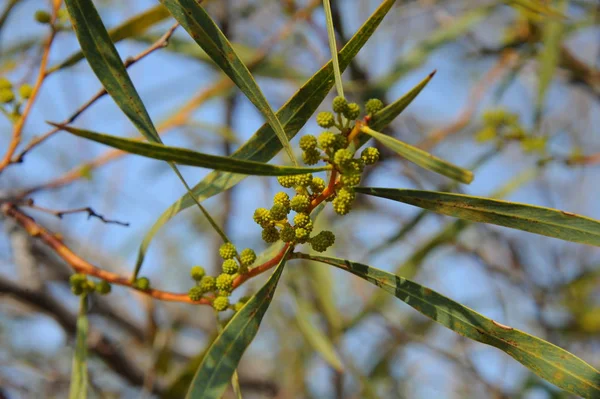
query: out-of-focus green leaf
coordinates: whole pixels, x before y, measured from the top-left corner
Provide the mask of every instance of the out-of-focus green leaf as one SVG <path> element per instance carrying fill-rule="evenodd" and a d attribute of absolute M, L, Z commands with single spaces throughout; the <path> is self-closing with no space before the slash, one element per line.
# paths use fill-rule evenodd
<path fill-rule="evenodd" d="M 203 8 L 196 0 L 160 0 L 165 5 L 173 16 L 186 30 L 195 41 L 232 80 L 265 117 L 275 133 L 293 163 L 296 164 L 294 154 L 282 124 L 270 106 L 248 68 L 241 60 L 225 36 Z"/>
<path fill-rule="evenodd" d="M 518 361 L 539 376 L 565 390 L 582 396 L 591 398 L 600 396 L 600 373 L 587 363 L 570 353 L 548 342 L 519 330 L 499 323 L 482 315 L 467 307 L 415 282 L 369 266 L 343 259 L 297 254 L 301 258 L 308 258 L 340 268 L 366 280 L 403 301 L 424 315 L 465 337 L 500 349 Z"/>
<path fill-rule="evenodd" d="M 398 140 L 390 136 L 383 134 L 365 126 L 360 131 L 367 134 L 398 154 L 410 161 L 426 169 L 443 175 L 463 183 L 469 184 L 473 179 L 473 172 L 462 168 L 436 157 L 425 151 Z"/>
<path fill-rule="evenodd" d="M 397 61 L 391 69 L 391 72 L 376 83 L 377 87 L 382 88 L 388 88 L 406 74 L 424 64 L 431 53 L 444 45 L 454 41 L 459 37 L 466 34 L 476 25 L 483 21 L 494 9 L 496 5 L 491 4 L 466 12 L 454 19 L 447 25 L 442 26 L 430 34 L 430 36 L 418 44 L 406 54 L 400 55 Z"/>
<path fill-rule="evenodd" d="M 540 120 L 544 105 L 547 91 L 550 85 L 559 62 L 561 46 L 564 32 L 564 24 L 562 20 L 556 19 L 548 19 L 544 21 L 543 31 L 542 36 L 543 48 L 538 57 L 539 70 L 538 77 L 538 87 L 537 98 L 535 107 L 536 121 Z M 568 5 L 568 1 L 564 0 L 560 0 L 559 9 L 564 10 Z"/>
<path fill-rule="evenodd" d="M 456 217 L 474 222 L 489 223 L 574 242 L 600 246 L 600 221 L 571 213 L 554 209 L 525 204 L 466 195 L 429 191 L 401 189 L 381 188 L 357 187 L 356 191 L 362 193 L 406 203 L 446 215 Z"/>
<path fill-rule="evenodd" d="M 85 399 L 87 396 L 88 378 L 87 361 L 87 345 L 88 323 L 86 312 L 87 304 L 87 299 L 84 294 L 80 299 L 80 309 L 76 325 L 76 346 L 72 364 L 72 368 L 70 388 L 69 399 Z"/>
<path fill-rule="evenodd" d="M 108 31 L 109 36 L 114 44 L 128 38 L 133 38 L 145 32 L 146 30 L 168 18 L 170 15 L 167 9 L 161 5 L 157 5 L 125 21 L 121 24 L 113 28 Z M 78 51 L 68 57 L 63 61 L 49 68 L 48 75 L 61 69 L 72 66 L 84 58 L 84 52 Z"/>
<path fill-rule="evenodd" d="M 235 173 L 268 176 L 290 175 L 317 172 L 327 170 L 327 166 L 317 168 L 297 167 L 280 166 L 257 162 L 237 159 L 229 157 L 206 154 L 183 148 L 166 146 L 162 144 L 142 142 L 137 140 L 121 138 L 66 126 L 52 124 L 72 134 L 128 152 L 146 157 L 183 165 L 194 166 Z"/>
<path fill-rule="evenodd" d="M 276 269 L 267 282 L 232 318 L 212 344 L 202 361 L 191 384 L 186 397 L 196 399 L 217 399 L 221 398 L 244 352 L 256 335 L 263 317 L 271 302 L 280 277 L 284 268 L 286 255 L 285 254 Z"/>
<path fill-rule="evenodd" d="M 313 324 L 312 316 L 315 312 L 311 305 L 299 296 L 296 296 L 297 307 L 296 316 L 296 320 L 298 327 L 304 338 L 313 349 L 318 352 L 327 363 L 337 371 L 342 372 L 344 369 L 342 362 L 337 353 L 334 345 L 328 337 Z"/>
<path fill-rule="evenodd" d="M 341 330 L 343 324 L 341 316 L 336 306 L 336 299 L 334 293 L 335 281 L 329 269 L 320 267 L 315 262 L 310 262 L 306 266 L 306 270 L 311 282 L 311 288 L 314 292 L 318 307 L 324 315 L 334 335 Z"/>
<path fill-rule="evenodd" d="M 289 139 L 293 138 L 312 115 L 326 97 L 333 85 L 333 73 L 331 61 L 311 77 L 282 107 L 276 114 L 286 130 Z M 248 141 L 232 154 L 232 158 L 251 160 L 259 162 L 266 162 L 273 158 L 282 148 L 281 144 L 268 124 L 264 124 Z M 340 67 L 343 71 L 368 40 L 391 8 L 396 0 L 385 0 L 374 12 L 342 49 L 339 53 Z M 234 186 L 247 176 L 223 172 L 212 172 L 191 189 L 198 201 L 203 201 Z M 163 225 L 180 212 L 194 205 L 194 200 L 187 195 L 179 199 L 164 212 L 147 233 L 140 247 L 138 254 L 137 265 L 141 265 L 147 250 L 154 236 Z M 375 118 L 378 129 L 382 127 L 378 121 L 385 118 Z"/>
<path fill-rule="evenodd" d="M 504 0 L 505 3 L 512 6 L 522 7 L 524 9 L 535 13 L 545 17 L 565 18 L 565 15 L 558 9 L 551 6 L 545 2 L 540 0 Z"/>

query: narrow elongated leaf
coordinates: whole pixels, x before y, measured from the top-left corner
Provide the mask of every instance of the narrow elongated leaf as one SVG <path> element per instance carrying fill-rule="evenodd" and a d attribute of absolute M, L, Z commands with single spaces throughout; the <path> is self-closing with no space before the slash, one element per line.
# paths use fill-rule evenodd
<path fill-rule="evenodd" d="M 592 245 L 600 246 L 600 221 L 572 213 L 554 209 L 506 201 L 458 194 L 429 191 L 401 189 L 358 187 L 356 191 L 362 193 L 402 202 L 443 214 L 475 222 L 494 224 L 569 241 Z"/>
<path fill-rule="evenodd" d="M 64 0 L 83 54 L 94 72 L 108 93 L 119 107 L 138 129 L 149 141 L 160 142 L 160 138 L 141 100 L 99 15 L 91 0 Z"/>
<path fill-rule="evenodd" d="M 600 373 L 587 363 L 570 353 L 548 342 L 519 330 L 499 323 L 480 314 L 469 308 L 417 283 L 370 266 L 341 259 L 316 256 L 301 256 L 325 263 L 347 271 L 364 279 L 395 296 L 426 316 L 463 336 L 485 344 L 493 346 L 505 352 L 542 378 L 567 391 L 589 398 L 600 397 Z"/>
<path fill-rule="evenodd" d="M 341 373 L 344 369 L 344 367 L 338 355 L 332 342 L 322 331 L 317 328 L 311 319 L 311 315 L 315 313 L 310 304 L 301 298 L 296 296 L 297 307 L 296 316 L 296 321 L 299 329 L 307 343 L 315 349 L 328 364 Z"/>
<path fill-rule="evenodd" d="M 331 60 L 312 76 L 282 107 L 276 114 L 285 128 L 289 139 L 292 139 L 305 124 L 325 98 L 333 86 L 333 70 Z M 266 162 L 273 158 L 282 148 L 270 125 L 264 124 L 248 141 L 232 154 L 232 158 Z M 385 0 L 374 12 L 342 49 L 339 53 L 340 70 L 344 70 L 372 35 L 396 0 Z M 218 194 L 234 186 L 244 179 L 246 175 L 233 174 L 226 172 L 212 172 L 194 187 L 192 191 L 199 202 Z M 140 265 L 153 238 L 161 227 L 177 214 L 195 204 L 194 200 L 186 194 L 169 207 L 157 220 L 145 236 L 138 253 L 137 265 Z M 380 118 L 376 118 L 374 123 L 379 123 Z"/>
<path fill-rule="evenodd" d="M 294 154 L 282 124 L 270 106 L 249 70 L 236 53 L 228 40 L 219 28 L 196 0 L 160 0 L 165 5 L 173 16 L 198 44 L 231 79 L 265 117 L 279 139 L 283 147 L 294 164 L 296 164 Z"/>
<path fill-rule="evenodd" d="M 258 331 L 261 321 L 271 302 L 280 277 L 284 268 L 286 255 L 284 256 L 274 272 L 266 283 L 232 318 L 212 344 L 203 359 L 190 386 L 186 397 L 190 399 L 220 399 L 232 377 L 243 354 L 254 338 Z"/>
<path fill-rule="evenodd" d="M 88 323 L 86 312 L 87 304 L 87 299 L 84 294 L 80 299 L 80 309 L 76 325 L 76 346 L 72 364 L 72 368 L 69 399 L 85 399 L 87 396 L 88 376 L 87 365 L 87 345 Z"/>
<path fill-rule="evenodd" d="M 410 161 L 424 168 L 443 175 L 463 183 L 469 184 L 473 179 L 473 172 L 459 167 L 451 163 L 438 158 L 423 150 L 398 140 L 390 136 L 378 132 L 367 127 L 362 127 L 361 131 L 367 134 L 398 154 Z"/>
<path fill-rule="evenodd" d="M 157 5 L 125 21 L 121 24 L 107 31 L 113 44 L 128 38 L 134 38 L 143 33 L 153 26 L 168 18 L 170 14 L 166 8 L 161 5 Z M 68 57 L 63 61 L 49 68 L 48 74 L 50 74 L 64 68 L 74 65 L 84 58 L 84 52 L 78 51 Z"/>
<path fill-rule="evenodd" d="M 535 112 L 537 121 L 539 122 L 545 101 L 547 91 L 551 83 L 559 61 L 560 55 L 560 50 L 564 29 L 564 25 L 563 21 L 556 19 L 548 19 L 544 21 L 543 34 L 543 48 L 538 57 L 539 68 L 538 81 L 538 89 Z M 560 9 L 564 10 L 568 2 L 565 0 L 560 0 Z"/>
<path fill-rule="evenodd" d="M 107 135 L 81 129 L 53 124 L 72 134 L 131 153 L 151 158 L 183 165 L 194 166 L 241 174 L 271 176 L 299 174 L 317 172 L 328 169 L 327 166 L 317 168 L 297 167 L 280 166 L 257 162 L 236 159 L 229 157 L 206 154 L 183 148 L 166 146 L 162 144 L 144 142 Z"/>

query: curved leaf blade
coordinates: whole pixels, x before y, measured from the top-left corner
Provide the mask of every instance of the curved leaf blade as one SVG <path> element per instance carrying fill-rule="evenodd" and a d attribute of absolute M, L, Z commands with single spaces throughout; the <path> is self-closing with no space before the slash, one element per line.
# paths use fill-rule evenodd
<path fill-rule="evenodd" d="M 197 43 L 230 78 L 265 117 L 281 142 L 283 147 L 294 164 L 296 164 L 294 154 L 282 124 L 272 109 L 248 68 L 241 60 L 226 37 L 203 8 L 196 0 L 160 0 L 173 16 Z"/>
<path fill-rule="evenodd" d="M 264 286 L 237 312 L 225 327 L 222 332 L 213 342 L 203 359 L 190 386 L 186 399 L 219 399 L 223 394 L 233 375 L 244 352 L 256 335 L 263 317 L 271 302 L 276 287 L 285 265 L 287 251 L 276 269 Z"/>
<path fill-rule="evenodd" d="M 381 270 L 362 264 L 342 259 L 316 256 L 299 255 L 328 264 L 347 271 L 366 280 L 400 299 L 424 315 L 465 337 L 500 349 L 542 378 L 567 391 L 586 397 L 598 397 L 600 393 L 600 373 L 590 365 L 574 355 L 548 342 L 519 330 L 499 323 L 480 314 L 469 308 L 417 283 Z"/>
<path fill-rule="evenodd" d="M 334 78 L 331 60 L 312 76 L 281 108 L 276 114 L 284 126 L 289 139 L 293 138 L 313 114 L 332 88 Z M 282 148 L 280 141 L 274 136 L 274 132 L 269 124 L 264 124 L 248 141 L 232 154 L 232 158 L 266 162 L 273 158 Z M 339 53 L 340 69 L 343 71 L 372 35 L 396 0 L 385 0 L 381 4 L 346 44 Z M 200 202 L 233 187 L 245 178 L 245 175 L 233 174 L 226 172 L 212 172 L 191 189 L 196 198 Z M 184 195 L 163 212 L 147 233 L 143 240 L 138 253 L 137 266 L 142 263 L 146 252 L 153 238 L 161 227 L 180 212 L 195 204 L 194 200 L 188 195 Z M 377 118 L 375 123 L 379 123 Z"/>
<path fill-rule="evenodd" d="M 161 142 L 159 135 L 154 127 L 149 115 L 140 98 L 112 41 L 92 1 L 88 0 L 64 0 L 83 54 L 94 72 L 108 93 L 119 107 L 145 137 L 150 141 Z"/>
<path fill-rule="evenodd" d="M 143 33 L 153 26 L 168 18 L 170 14 L 166 8 L 160 4 L 134 16 L 108 31 L 109 36 L 113 43 L 115 43 L 131 37 L 133 38 Z M 63 61 L 49 68 L 47 75 L 57 71 L 74 65 L 84 58 L 83 52 L 79 51 L 74 53 Z"/>
<path fill-rule="evenodd" d="M 423 150 L 398 140 L 390 136 L 383 134 L 365 126 L 361 128 L 361 132 L 367 134 L 398 154 L 410 161 L 426 169 L 440 174 L 466 184 L 471 183 L 474 177 L 472 172 L 441 159 Z"/>
<path fill-rule="evenodd" d="M 76 324 L 76 345 L 72 365 L 71 381 L 70 388 L 69 399 L 85 399 L 87 396 L 88 376 L 87 365 L 87 345 L 88 321 L 86 313 L 87 309 L 87 299 L 85 295 L 80 298 L 80 309 Z"/>
<path fill-rule="evenodd" d="M 143 142 L 138 140 L 122 138 L 67 126 L 52 124 L 72 134 L 128 152 L 146 157 L 183 165 L 193 166 L 249 175 L 272 176 L 300 174 L 317 172 L 327 170 L 327 166 L 314 168 L 278 166 L 259 162 L 240 160 L 229 157 L 206 154 L 183 148 L 167 146 L 155 143 Z"/>
<path fill-rule="evenodd" d="M 389 199 L 409 204 L 446 215 L 475 222 L 494 224 L 569 241 L 597 246 L 600 246 L 600 221 L 565 211 L 519 203 L 466 195 L 431 191 L 381 188 L 357 187 L 356 191 L 366 194 Z"/>

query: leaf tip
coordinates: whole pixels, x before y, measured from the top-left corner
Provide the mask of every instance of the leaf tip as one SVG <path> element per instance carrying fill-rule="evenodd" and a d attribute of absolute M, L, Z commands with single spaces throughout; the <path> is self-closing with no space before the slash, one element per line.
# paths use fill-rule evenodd
<path fill-rule="evenodd" d="M 433 78 L 437 72 L 437 69 L 434 69 L 428 76 L 429 79 Z"/>

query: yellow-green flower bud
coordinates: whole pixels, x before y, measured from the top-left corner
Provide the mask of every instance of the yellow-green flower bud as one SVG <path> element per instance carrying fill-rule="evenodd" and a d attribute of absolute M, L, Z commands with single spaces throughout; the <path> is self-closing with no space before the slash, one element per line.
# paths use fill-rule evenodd
<path fill-rule="evenodd" d="M 257 209 L 256 209 L 253 216 L 253 220 L 262 227 L 265 228 L 271 225 L 272 219 L 269 210 L 268 210 L 264 208 L 259 208 Z"/>
<path fill-rule="evenodd" d="M 320 152 L 316 149 L 310 149 L 305 151 L 302 155 L 303 161 L 306 165 L 313 165 L 317 164 L 320 160 L 321 156 Z"/>
<path fill-rule="evenodd" d="M 316 119 L 317 123 L 320 127 L 327 128 L 334 126 L 335 122 L 334 115 L 330 112 L 320 112 L 319 114 L 318 112 Z"/>
<path fill-rule="evenodd" d="M 301 137 L 299 141 L 299 145 L 302 150 L 305 151 L 313 149 L 316 149 L 317 145 L 317 140 L 315 136 L 311 135 L 306 135 L 302 137 Z"/>
<path fill-rule="evenodd" d="M 133 285 L 133 287 L 138 289 L 141 290 L 148 290 L 150 287 L 150 282 L 148 278 L 146 277 L 140 277 L 136 279 Z"/>
<path fill-rule="evenodd" d="M 273 203 L 276 204 L 280 204 L 286 207 L 287 209 L 290 205 L 290 199 L 288 194 L 284 192 L 280 192 L 276 193 L 273 199 Z"/>
<path fill-rule="evenodd" d="M 295 237 L 297 242 L 302 243 L 308 241 L 310 232 L 306 229 L 301 227 L 295 229 Z"/>
<path fill-rule="evenodd" d="M 372 115 L 378 112 L 382 109 L 383 109 L 384 105 L 382 101 L 376 98 L 372 98 L 367 101 L 365 105 L 366 112 L 371 115 Z"/>
<path fill-rule="evenodd" d="M 218 276 L 217 276 L 215 284 L 217 290 L 221 291 L 230 292 L 232 288 L 233 284 L 234 277 L 231 275 L 223 273 Z"/>
<path fill-rule="evenodd" d="M 359 105 L 356 103 L 349 103 L 346 109 L 343 113 L 345 117 L 351 120 L 356 120 L 360 115 L 361 110 Z"/>
<path fill-rule="evenodd" d="M 343 185 L 349 187 L 353 187 L 359 184 L 361 179 L 361 175 L 359 174 L 346 174 L 341 176 L 341 181 Z"/>
<path fill-rule="evenodd" d="M 293 187 L 296 183 L 296 181 L 295 176 L 289 175 L 285 175 L 283 176 L 278 176 L 277 179 L 280 185 L 285 188 L 289 188 Z"/>
<path fill-rule="evenodd" d="M 290 210 L 290 207 L 285 207 L 284 205 L 280 204 L 275 204 L 271 209 L 269 212 L 273 221 L 278 221 L 282 220 L 286 218 Z"/>
<path fill-rule="evenodd" d="M 26 83 L 26 84 L 21 85 L 19 88 L 19 94 L 22 99 L 29 99 L 31 96 L 33 91 L 33 87 L 29 84 Z"/>
<path fill-rule="evenodd" d="M 197 286 L 193 287 L 188 291 L 188 297 L 193 301 L 199 301 L 202 297 L 204 293 L 201 287 Z"/>
<path fill-rule="evenodd" d="M 190 272 L 190 276 L 196 281 L 200 281 L 205 275 L 205 271 L 203 267 L 199 266 L 195 266 L 191 268 Z"/>
<path fill-rule="evenodd" d="M 352 159 L 353 155 L 351 151 L 347 149 L 340 149 L 335 152 L 334 159 L 334 163 L 340 168 L 344 168 L 349 164 Z"/>
<path fill-rule="evenodd" d="M 256 254 L 253 249 L 247 248 L 242 251 L 240 255 L 241 265 L 244 267 L 248 267 L 252 265 L 256 260 Z"/>
<path fill-rule="evenodd" d="M 234 258 L 237 254 L 236 248 L 231 242 L 227 242 L 223 244 L 222 244 L 219 250 L 219 252 L 220 256 L 224 259 L 230 259 Z"/>
<path fill-rule="evenodd" d="M 292 199 L 290 203 L 291 209 L 297 212 L 303 212 L 307 211 L 310 205 L 310 201 L 309 198 L 305 195 L 297 195 L 292 198 Z"/>
<path fill-rule="evenodd" d="M 296 183 L 297 185 L 302 187 L 306 187 L 311 183 L 312 179 L 312 174 L 298 174 L 300 175 L 296 175 Z"/>
<path fill-rule="evenodd" d="M 103 280 L 98 283 L 95 288 L 96 292 L 97 292 L 102 295 L 105 295 L 111 292 L 112 288 L 110 284 L 106 281 Z"/>
<path fill-rule="evenodd" d="M 239 268 L 239 266 L 235 259 L 228 259 L 224 261 L 222 265 L 222 269 L 223 273 L 227 274 L 232 275 L 238 272 Z"/>
<path fill-rule="evenodd" d="M 12 89 L 12 83 L 5 77 L 0 77 L 0 90 L 3 89 Z"/>
<path fill-rule="evenodd" d="M 365 164 L 370 165 L 374 164 L 375 163 L 379 160 L 380 154 L 378 149 L 374 147 L 368 147 L 363 150 L 361 154 L 361 158 L 364 162 Z"/>
<path fill-rule="evenodd" d="M 213 291 L 216 289 L 216 279 L 212 276 L 205 276 L 199 281 L 199 286 L 203 293 L 205 293 Z"/>
<path fill-rule="evenodd" d="M 310 223 L 311 221 L 310 216 L 304 213 L 297 213 L 294 217 L 294 225 L 297 227 L 304 227 Z"/>
<path fill-rule="evenodd" d="M 335 144 L 336 140 L 336 135 L 331 132 L 327 131 L 323 131 L 319 136 L 318 140 L 318 144 L 320 148 L 326 151 L 331 148 Z"/>
<path fill-rule="evenodd" d="M 262 239 L 267 243 L 273 243 L 278 241 L 279 239 L 279 231 L 273 226 L 269 226 L 262 230 Z"/>
<path fill-rule="evenodd" d="M 0 103 L 4 103 L 6 104 L 10 103 L 15 100 L 15 95 L 11 89 L 0 89 Z"/>
<path fill-rule="evenodd" d="M 310 188 L 313 193 L 321 193 L 325 188 L 325 182 L 322 178 L 318 177 L 313 177 L 313 178 L 310 184 Z"/>
<path fill-rule="evenodd" d="M 47 11 L 41 10 L 37 10 L 34 15 L 35 20 L 40 23 L 45 24 L 49 23 L 51 20 L 51 16 Z"/>
<path fill-rule="evenodd" d="M 323 252 L 327 250 L 335 241 L 335 235 L 330 231 L 324 230 L 315 236 L 310 239 L 310 244 L 313 250 L 319 252 Z"/>
<path fill-rule="evenodd" d="M 214 300 L 212 304 L 213 308 L 217 311 L 219 312 L 227 310 L 227 309 L 229 305 L 229 298 L 225 296 L 219 296 L 214 299 Z"/>
<path fill-rule="evenodd" d="M 333 99 L 332 106 L 334 112 L 340 114 L 338 113 L 343 113 L 347 110 L 348 104 L 347 100 L 343 97 L 342 96 L 338 96 Z"/>
<path fill-rule="evenodd" d="M 282 229 L 280 234 L 281 238 L 282 241 L 288 243 L 294 242 L 295 238 L 295 233 L 294 229 L 290 226 L 286 224 Z"/>

